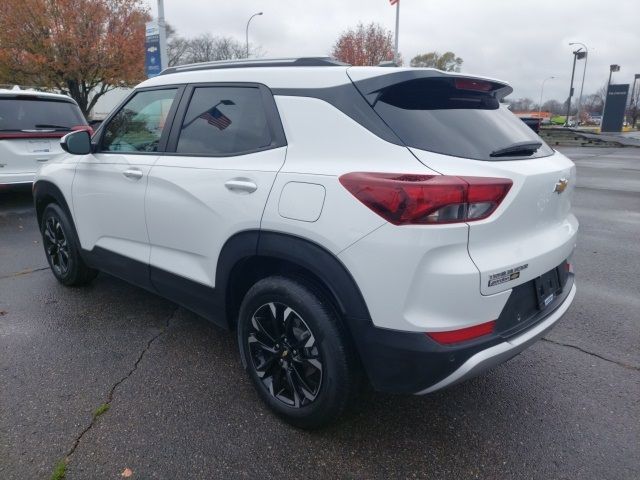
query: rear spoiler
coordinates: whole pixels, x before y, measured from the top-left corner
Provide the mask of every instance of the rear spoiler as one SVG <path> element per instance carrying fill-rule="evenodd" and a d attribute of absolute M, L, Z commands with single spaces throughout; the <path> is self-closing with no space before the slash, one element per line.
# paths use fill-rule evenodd
<path fill-rule="evenodd" d="M 426 78 L 435 78 L 458 79 L 466 83 L 473 84 L 473 83 L 487 85 L 487 88 L 483 90 L 491 94 L 499 101 L 511 93 L 514 89 L 509 85 L 501 81 L 493 79 L 455 74 L 440 71 L 433 69 L 403 69 L 403 70 L 355 81 L 349 76 L 353 83 L 369 103 L 374 104 L 381 91 L 390 86 L 409 81 Z M 349 69 L 346 73 L 349 75 Z"/>

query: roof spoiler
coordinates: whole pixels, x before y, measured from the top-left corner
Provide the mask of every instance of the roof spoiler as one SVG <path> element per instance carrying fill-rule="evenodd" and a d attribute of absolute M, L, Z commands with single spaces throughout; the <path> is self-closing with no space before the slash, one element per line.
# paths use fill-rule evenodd
<path fill-rule="evenodd" d="M 494 95 L 497 100 L 501 100 L 512 92 L 513 88 L 506 83 L 498 80 L 458 74 L 453 74 L 433 69 L 403 69 L 399 71 L 354 81 L 355 85 L 362 94 L 370 103 L 374 103 L 380 92 L 386 88 L 393 85 L 419 79 L 428 78 L 445 78 L 466 80 L 470 83 L 489 83 L 490 87 L 485 91 Z"/>

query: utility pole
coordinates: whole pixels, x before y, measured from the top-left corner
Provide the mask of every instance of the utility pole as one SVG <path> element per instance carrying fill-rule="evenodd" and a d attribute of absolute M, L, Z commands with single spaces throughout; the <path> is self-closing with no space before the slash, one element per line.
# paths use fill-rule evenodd
<path fill-rule="evenodd" d="M 398 53 L 399 41 L 399 16 L 400 0 L 396 0 L 396 12 L 395 35 L 394 58 L 394 62 L 397 66 L 399 63 L 399 57 Z"/>
<path fill-rule="evenodd" d="M 164 13 L 164 0 L 157 0 L 158 14 L 159 41 L 160 55 L 160 70 L 162 71 L 168 67 L 167 49 L 166 40 L 166 27 Z"/>

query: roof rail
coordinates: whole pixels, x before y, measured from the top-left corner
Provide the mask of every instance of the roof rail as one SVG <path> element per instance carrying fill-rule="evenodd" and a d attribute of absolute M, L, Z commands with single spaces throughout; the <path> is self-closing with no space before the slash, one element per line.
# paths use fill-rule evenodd
<path fill-rule="evenodd" d="M 230 60 L 217 61 L 197 63 L 170 67 L 163 70 L 160 75 L 182 72 L 216 69 L 243 68 L 266 67 L 292 67 L 349 66 L 349 64 L 341 62 L 331 57 L 299 57 L 295 58 L 265 59 L 252 59 Z"/>

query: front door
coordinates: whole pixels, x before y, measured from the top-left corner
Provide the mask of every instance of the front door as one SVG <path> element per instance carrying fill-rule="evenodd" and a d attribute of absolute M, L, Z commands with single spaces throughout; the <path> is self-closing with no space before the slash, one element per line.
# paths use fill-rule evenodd
<path fill-rule="evenodd" d="M 79 238 L 83 249 L 91 251 L 92 257 L 101 269 L 135 283 L 148 286 L 149 239 L 145 222 L 145 197 L 150 169 L 157 159 L 162 140 L 166 141 L 169 127 L 166 123 L 172 105 L 177 95 L 177 88 L 138 91 L 104 126 L 96 153 L 83 157 L 78 164 L 72 190 L 73 194 L 73 206 Z"/>

